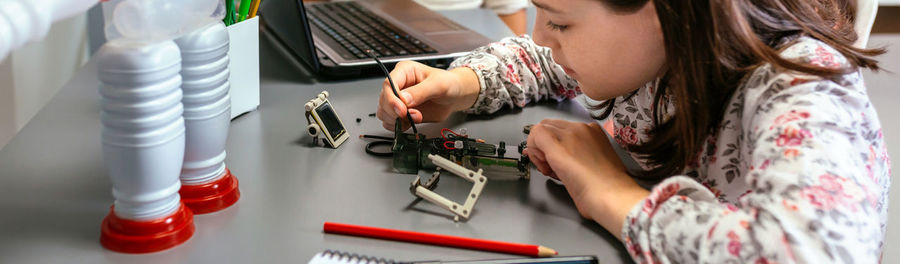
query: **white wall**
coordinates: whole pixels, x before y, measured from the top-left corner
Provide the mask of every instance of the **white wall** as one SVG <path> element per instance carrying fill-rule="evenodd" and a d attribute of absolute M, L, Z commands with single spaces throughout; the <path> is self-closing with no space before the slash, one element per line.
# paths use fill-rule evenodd
<path fill-rule="evenodd" d="M 0 66 L 0 149 L 41 109 L 72 76 L 75 72 L 87 59 L 87 52 L 86 17 L 82 15 L 54 24 L 46 38 L 40 42 L 31 44 L 12 53 Z"/>
<path fill-rule="evenodd" d="M 868 47 L 887 47 L 888 53 L 878 58 L 883 71 L 876 73 L 867 70 L 863 73 L 870 99 L 878 112 L 889 153 L 893 159 L 892 170 L 900 172 L 900 135 L 900 118 L 896 117 L 900 107 L 897 103 L 900 99 L 900 89 L 896 86 L 900 81 L 900 45 L 900 33 L 877 33 L 872 35 Z M 883 252 L 883 263 L 900 263 L 900 207 L 900 180 L 894 178 L 889 190 L 889 200 L 888 204 L 889 218 L 885 239 L 885 246 Z"/>

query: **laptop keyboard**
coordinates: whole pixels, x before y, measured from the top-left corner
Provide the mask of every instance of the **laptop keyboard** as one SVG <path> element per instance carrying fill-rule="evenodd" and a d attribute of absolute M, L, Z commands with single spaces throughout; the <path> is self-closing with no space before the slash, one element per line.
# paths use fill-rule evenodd
<path fill-rule="evenodd" d="M 436 50 L 397 27 L 354 2 L 331 2 L 318 4 L 307 5 L 307 13 L 311 23 L 329 35 L 336 41 L 355 56 L 360 59 L 368 58 L 367 50 L 372 50 L 380 57 L 404 56 L 421 54 L 436 53 Z"/>

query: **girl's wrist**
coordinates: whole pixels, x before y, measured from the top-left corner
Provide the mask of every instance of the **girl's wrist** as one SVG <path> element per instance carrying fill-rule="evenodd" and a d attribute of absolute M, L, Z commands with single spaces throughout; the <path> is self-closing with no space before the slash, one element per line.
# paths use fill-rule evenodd
<path fill-rule="evenodd" d="M 632 209 L 639 203 L 649 196 L 650 192 L 638 185 L 632 180 L 632 184 L 627 184 L 614 187 L 598 193 L 599 195 L 594 212 L 590 216 L 597 222 L 606 228 L 611 233 L 620 239 L 622 229 L 625 224 L 626 218 Z"/>
<path fill-rule="evenodd" d="M 457 104 L 457 111 L 465 110 L 471 108 L 476 102 L 481 91 L 480 83 L 477 74 L 471 68 L 465 67 L 459 67 L 450 70 L 450 73 L 454 75 L 459 82 L 460 104 Z"/>

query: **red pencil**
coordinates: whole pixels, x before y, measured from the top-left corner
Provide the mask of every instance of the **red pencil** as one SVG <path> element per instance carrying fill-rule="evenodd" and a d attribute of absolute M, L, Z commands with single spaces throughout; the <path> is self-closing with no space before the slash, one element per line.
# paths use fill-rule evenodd
<path fill-rule="evenodd" d="M 425 233 L 391 229 L 352 225 L 339 223 L 325 222 L 323 228 L 325 233 L 341 234 L 399 241 L 428 244 L 440 246 L 462 248 L 514 254 L 537 257 L 547 257 L 557 255 L 557 251 L 543 246 L 503 242 L 461 237 Z"/>

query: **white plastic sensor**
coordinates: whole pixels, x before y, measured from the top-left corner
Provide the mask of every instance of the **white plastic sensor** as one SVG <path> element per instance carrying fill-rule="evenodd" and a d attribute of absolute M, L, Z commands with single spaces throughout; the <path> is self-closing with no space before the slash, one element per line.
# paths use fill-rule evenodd
<path fill-rule="evenodd" d="M 308 123 L 307 132 L 317 140 L 319 136 L 323 137 L 328 145 L 333 148 L 337 148 L 349 138 L 349 134 L 339 117 L 334 106 L 328 101 L 329 92 L 323 91 L 314 98 L 307 102 L 304 106 Z"/>

